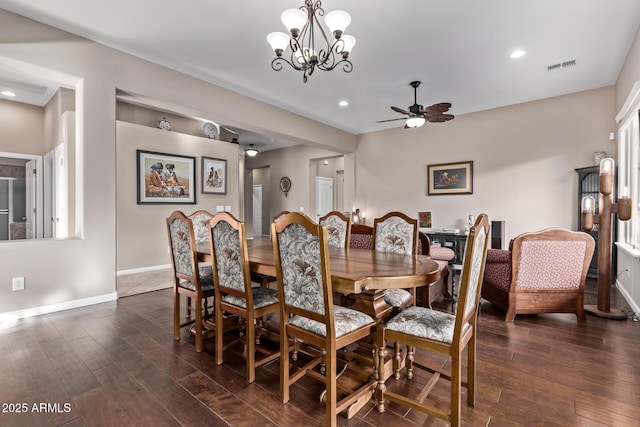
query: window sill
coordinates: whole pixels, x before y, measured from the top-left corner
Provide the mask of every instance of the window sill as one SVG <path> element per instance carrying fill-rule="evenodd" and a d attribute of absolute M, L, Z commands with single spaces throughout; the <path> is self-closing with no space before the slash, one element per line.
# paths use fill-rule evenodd
<path fill-rule="evenodd" d="M 622 242 L 614 242 L 617 247 L 628 255 L 634 258 L 639 259 L 640 259 L 640 248 L 636 247 L 634 247 L 626 243 Z"/>

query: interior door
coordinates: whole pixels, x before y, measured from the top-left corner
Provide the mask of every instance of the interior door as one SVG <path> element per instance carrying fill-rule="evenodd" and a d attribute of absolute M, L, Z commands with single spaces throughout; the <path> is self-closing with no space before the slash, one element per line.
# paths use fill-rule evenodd
<path fill-rule="evenodd" d="M 258 236 L 262 235 L 262 185 L 253 185 L 253 232 L 254 236 Z"/>
<path fill-rule="evenodd" d="M 317 219 L 329 212 L 333 210 L 333 179 L 324 177 L 316 177 L 316 201 Z"/>

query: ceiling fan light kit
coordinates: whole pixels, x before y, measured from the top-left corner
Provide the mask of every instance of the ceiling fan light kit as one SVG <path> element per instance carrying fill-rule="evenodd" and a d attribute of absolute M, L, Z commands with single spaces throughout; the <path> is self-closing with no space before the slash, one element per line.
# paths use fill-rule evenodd
<path fill-rule="evenodd" d="M 405 128 L 417 128 L 423 126 L 427 122 L 445 122 L 453 119 L 454 115 L 444 113 L 451 108 L 451 103 L 446 102 L 430 105 L 432 106 L 424 107 L 417 103 L 417 89 L 421 83 L 420 81 L 414 81 L 409 84 L 414 88 L 414 104 L 409 107 L 408 110 L 393 106 L 390 108 L 394 111 L 408 116 L 408 118 L 400 118 L 378 121 L 375 123 L 380 123 L 399 120 L 405 120 Z"/>
<path fill-rule="evenodd" d="M 254 144 L 250 144 L 250 146 L 249 147 L 245 149 L 245 153 L 250 157 L 255 157 L 258 153 L 259 152 L 257 148 L 256 148 Z"/>
<path fill-rule="evenodd" d="M 340 10 L 333 11 L 326 14 L 322 8 L 320 0 L 305 0 L 305 4 L 298 9 L 289 9 L 284 11 L 281 16 L 281 20 L 289 33 L 273 32 L 267 35 L 267 41 L 271 46 L 276 55 L 271 64 L 273 70 L 281 71 L 285 62 L 296 70 L 303 71 L 303 80 L 306 84 L 308 78 L 317 68 L 323 71 L 330 71 L 342 63 L 343 72 L 352 72 L 353 66 L 348 57 L 356 43 L 355 37 L 343 34 L 351 20 L 350 14 Z M 333 41 L 328 37 L 318 18 L 320 16 L 325 16 L 325 24 L 333 35 Z M 288 45 L 291 51 L 290 60 L 283 57 Z M 319 42 L 319 51 L 316 47 L 316 41 Z"/>

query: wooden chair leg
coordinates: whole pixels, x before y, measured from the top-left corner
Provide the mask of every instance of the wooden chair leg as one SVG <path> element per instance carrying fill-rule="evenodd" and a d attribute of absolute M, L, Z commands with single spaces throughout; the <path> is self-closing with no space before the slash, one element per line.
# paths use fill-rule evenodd
<path fill-rule="evenodd" d="M 286 327 L 281 329 L 280 336 L 280 348 L 281 352 L 280 357 L 280 391 L 281 399 L 283 403 L 287 403 L 289 400 L 289 377 L 290 373 L 289 362 L 288 339 Z"/>
<path fill-rule="evenodd" d="M 409 380 L 413 379 L 413 367 L 415 348 L 414 346 L 407 346 L 407 354 L 405 364 L 406 362 L 407 375 L 407 379 Z"/>
<path fill-rule="evenodd" d="M 181 323 L 180 314 L 180 295 L 176 287 L 174 291 L 174 340 L 180 340 L 180 327 Z"/>
<path fill-rule="evenodd" d="M 451 409 L 450 422 L 452 427 L 457 427 L 460 425 L 461 415 L 461 350 L 453 353 L 451 360 Z"/>
<path fill-rule="evenodd" d="M 393 368 L 393 373 L 394 377 L 396 380 L 400 379 L 401 354 L 400 345 L 398 342 L 394 342 L 394 347 Z"/>
<path fill-rule="evenodd" d="M 384 399 L 384 393 L 386 389 L 385 380 L 385 361 L 386 343 L 384 337 L 384 333 L 382 328 L 378 328 L 379 330 L 376 335 L 376 340 L 377 350 L 376 354 L 377 376 L 377 386 L 375 392 L 375 397 L 377 404 L 377 408 L 378 412 L 383 413 L 385 412 Z"/>
<path fill-rule="evenodd" d="M 218 366 L 223 363 L 224 346 L 224 328 L 223 313 L 220 305 L 217 300 L 214 301 L 215 307 L 214 311 L 215 321 L 215 362 Z"/>
<path fill-rule="evenodd" d="M 255 331 L 256 327 L 256 323 L 254 318 L 248 318 L 246 324 L 246 372 L 247 380 L 250 384 L 255 381 L 255 359 L 256 335 Z"/>
<path fill-rule="evenodd" d="M 185 316 L 187 319 L 191 319 L 192 311 L 192 299 L 191 297 L 187 297 L 186 300 L 186 305 Z"/>
<path fill-rule="evenodd" d="M 468 358 L 467 365 L 467 405 L 475 405 L 475 390 L 476 368 L 476 332 L 474 331 L 473 335 L 470 340 L 467 347 L 467 354 Z"/>
<path fill-rule="evenodd" d="M 202 300 L 201 298 L 197 298 L 198 302 L 195 312 L 195 331 L 196 329 L 195 338 L 195 346 L 196 352 L 201 352 L 203 348 L 203 313 L 201 308 Z"/>
<path fill-rule="evenodd" d="M 336 374 L 337 364 L 337 355 L 335 349 L 330 350 L 332 351 L 327 352 L 325 360 L 327 369 L 326 378 L 326 426 L 335 426 L 337 419 L 337 378 Z"/>

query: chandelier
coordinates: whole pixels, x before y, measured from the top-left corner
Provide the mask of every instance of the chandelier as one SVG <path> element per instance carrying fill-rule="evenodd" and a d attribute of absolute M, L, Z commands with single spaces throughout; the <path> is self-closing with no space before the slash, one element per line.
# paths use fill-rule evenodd
<path fill-rule="evenodd" d="M 282 70 L 284 61 L 293 68 L 303 72 L 303 80 L 306 84 L 308 78 L 317 68 L 323 71 L 330 71 L 340 64 L 343 64 L 343 70 L 348 73 L 352 71 L 353 65 L 348 59 L 349 54 L 356 43 L 355 37 L 343 34 L 352 19 L 348 13 L 338 10 L 327 13 L 324 20 L 326 25 L 334 36 L 331 42 L 320 23 L 319 17 L 326 15 L 319 0 L 305 0 L 305 5 L 297 9 L 289 9 L 284 11 L 280 19 L 290 33 L 272 32 L 267 37 L 267 41 L 271 46 L 276 55 L 271 64 L 273 70 L 278 71 Z M 291 51 L 289 61 L 283 56 L 288 45 Z"/>

